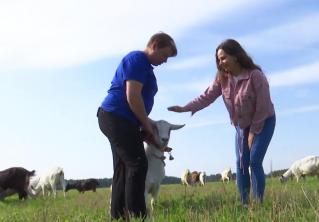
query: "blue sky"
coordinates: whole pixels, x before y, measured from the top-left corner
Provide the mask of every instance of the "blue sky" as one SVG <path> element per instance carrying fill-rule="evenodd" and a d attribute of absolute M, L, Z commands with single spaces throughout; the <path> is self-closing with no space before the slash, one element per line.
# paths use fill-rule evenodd
<path fill-rule="evenodd" d="M 68 0 L 44 1 L 37 0 L 23 1 L 0 2 L 0 145 L 1 153 L 0 170 L 14 166 L 21 166 L 41 172 L 54 166 L 64 167 L 65 178 L 112 177 L 112 157 L 108 141 L 99 130 L 96 117 L 96 110 L 105 96 L 116 68 L 122 57 L 131 50 L 143 50 L 150 36 L 159 31 L 165 31 L 175 39 L 178 49 L 178 56 L 170 59 L 166 64 L 155 68 L 159 89 L 150 118 L 155 120 L 163 119 L 176 124 L 187 124 L 184 128 L 171 133 L 170 145 L 173 149 L 174 161 L 166 161 L 166 175 L 179 176 L 184 169 L 204 171 L 208 174 L 215 174 L 230 166 L 235 171 L 234 136 L 235 132 L 221 98 L 210 106 L 191 117 L 189 113 L 178 114 L 165 110 L 170 105 L 183 105 L 202 93 L 215 77 L 216 69 L 214 54 L 216 46 L 226 38 L 233 38 L 239 41 L 256 62 L 262 67 L 270 83 L 272 99 L 277 113 L 277 124 L 274 136 L 264 160 L 265 172 L 269 173 L 271 164 L 274 170 L 288 168 L 293 161 L 308 155 L 318 155 L 319 145 L 318 135 L 319 129 L 319 32 L 317 27 L 319 23 L 319 1 L 270 0 L 262 2 L 249 0 L 227 1 L 186 1 L 178 0 L 100 1 L 94 0 L 86 1 Z"/>

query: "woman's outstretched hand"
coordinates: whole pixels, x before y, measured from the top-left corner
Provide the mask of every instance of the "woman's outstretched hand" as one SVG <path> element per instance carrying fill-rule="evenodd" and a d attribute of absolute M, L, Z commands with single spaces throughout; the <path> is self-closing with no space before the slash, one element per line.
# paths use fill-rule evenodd
<path fill-rule="evenodd" d="M 179 112 L 177 113 L 186 112 L 189 110 L 185 110 L 185 108 L 180 106 L 171 106 L 166 109 L 170 110 L 168 111 Z"/>

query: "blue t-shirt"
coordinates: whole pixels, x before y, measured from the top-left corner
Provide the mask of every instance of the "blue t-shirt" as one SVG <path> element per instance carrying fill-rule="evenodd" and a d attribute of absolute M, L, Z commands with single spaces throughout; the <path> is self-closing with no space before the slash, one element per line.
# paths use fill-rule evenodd
<path fill-rule="evenodd" d="M 108 94 L 102 102 L 101 107 L 106 111 L 114 113 L 129 120 L 135 124 L 140 125 L 139 121 L 131 110 L 128 104 L 126 96 L 126 84 L 125 84 L 127 80 L 134 80 L 139 82 L 143 84 L 142 92 L 142 96 L 146 112 L 148 115 L 151 111 L 154 103 L 154 97 L 158 90 L 156 78 L 154 74 L 152 65 L 146 55 L 141 51 L 132 51 L 123 58 L 121 62 L 117 68 L 115 75 L 111 83 L 111 87 L 108 91 Z"/>

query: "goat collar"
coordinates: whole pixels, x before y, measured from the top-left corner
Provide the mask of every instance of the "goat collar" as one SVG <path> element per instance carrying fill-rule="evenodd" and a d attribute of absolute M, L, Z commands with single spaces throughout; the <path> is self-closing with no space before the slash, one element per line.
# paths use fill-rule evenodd
<path fill-rule="evenodd" d="M 166 158 L 165 156 L 157 156 L 156 154 L 152 153 L 152 157 L 153 156 L 161 161 L 164 165 L 165 167 L 166 165 L 164 161 Z"/>
<path fill-rule="evenodd" d="M 173 149 L 167 146 L 161 149 L 163 150 L 161 151 L 166 152 L 171 152 Z"/>

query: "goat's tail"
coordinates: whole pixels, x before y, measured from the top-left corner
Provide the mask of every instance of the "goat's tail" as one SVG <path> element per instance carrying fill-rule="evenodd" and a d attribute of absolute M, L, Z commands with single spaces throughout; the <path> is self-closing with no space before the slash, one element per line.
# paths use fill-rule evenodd
<path fill-rule="evenodd" d="M 31 172 L 30 170 L 28 176 L 30 177 L 35 175 L 35 170 L 32 170 Z"/>

